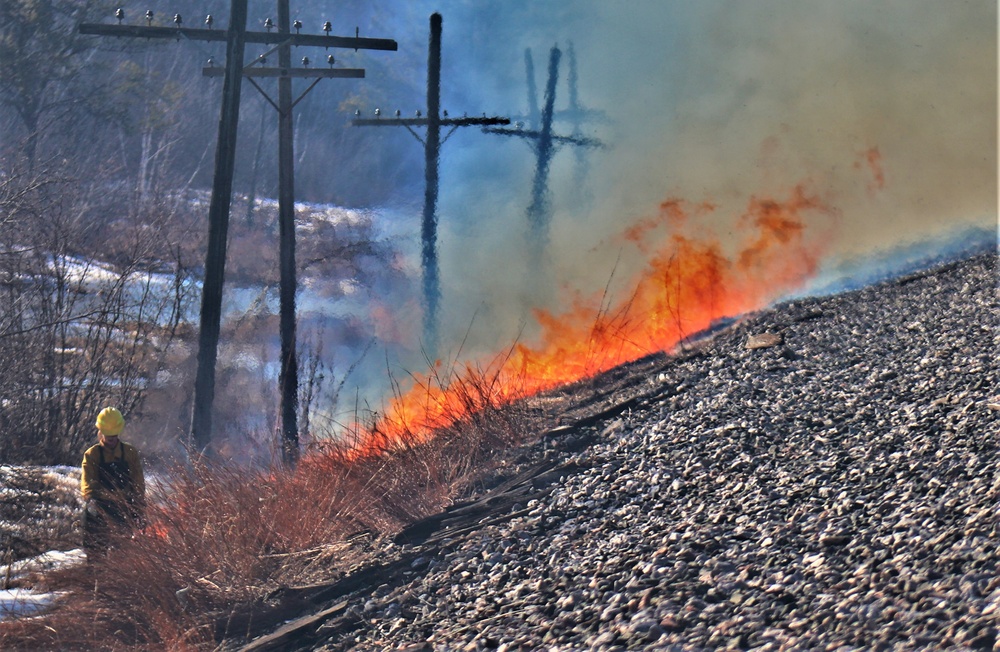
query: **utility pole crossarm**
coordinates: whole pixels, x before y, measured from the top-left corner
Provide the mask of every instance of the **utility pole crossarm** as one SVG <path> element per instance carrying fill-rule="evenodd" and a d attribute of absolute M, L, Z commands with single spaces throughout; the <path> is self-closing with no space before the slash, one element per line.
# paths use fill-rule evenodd
<path fill-rule="evenodd" d="M 473 126 L 506 125 L 510 124 L 510 118 L 496 116 L 490 117 L 483 117 L 471 118 L 445 118 L 436 120 L 435 124 L 445 127 L 450 126 Z M 428 126 L 432 121 L 427 118 L 393 118 L 379 119 L 352 119 L 352 126 Z"/>
<path fill-rule="evenodd" d="M 251 67 L 244 69 L 243 76 L 250 77 L 277 78 L 365 78 L 365 69 L 331 69 L 309 68 L 259 68 Z M 202 69 L 203 76 L 210 77 L 223 77 L 225 73 L 225 68 L 209 66 Z"/>
<path fill-rule="evenodd" d="M 592 138 L 580 136 L 563 136 L 535 130 L 487 128 L 483 132 L 499 135 L 521 137 L 531 139 L 539 139 L 545 136 L 552 141 L 560 143 L 578 145 L 578 146 L 602 149 L 607 147 L 602 141 Z"/>
<path fill-rule="evenodd" d="M 277 32 L 246 32 L 245 37 L 246 43 L 266 44 L 275 45 L 283 43 L 294 46 L 395 51 L 399 49 L 397 42 L 392 39 L 301 34 L 292 34 Z M 227 40 L 227 30 L 160 26 L 112 25 L 97 23 L 81 23 L 79 27 L 79 34 L 103 36 L 182 39 L 223 42 Z"/>

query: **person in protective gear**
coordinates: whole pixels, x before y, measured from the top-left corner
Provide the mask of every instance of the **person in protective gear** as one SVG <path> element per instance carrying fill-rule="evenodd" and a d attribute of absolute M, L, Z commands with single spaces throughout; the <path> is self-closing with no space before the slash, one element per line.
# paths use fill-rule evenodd
<path fill-rule="evenodd" d="M 98 414 L 96 425 L 99 442 L 88 449 L 83 456 L 81 480 L 81 493 L 86 508 L 83 515 L 84 531 L 84 546 L 89 556 L 102 556 L 111 544 L 112 531 L 129 532 L 144 522 L 145 500 L 145 484 L 143 467 L 138 450 L 133 446 L 120 440 L 125 424 L 123 416 L 117 408 L 107 406 Z"/>

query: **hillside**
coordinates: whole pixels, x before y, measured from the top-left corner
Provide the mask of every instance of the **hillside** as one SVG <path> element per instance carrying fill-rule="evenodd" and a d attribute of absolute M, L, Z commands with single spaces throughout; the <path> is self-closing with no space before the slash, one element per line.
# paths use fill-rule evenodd
<path fill-rule="evenodd" d="M 393 542 L 370 541 L 374 560 L 329 585 L 288 588 L 273 597 L 269 608 L 223 623 L 228 649 L 266 650 L 645 649 L 993 649 L 998 640 L 1000 501 L 997 353 L 996 252 L 989 252 L 849 293 L 790 301 L 749 317 L 672 357 L 654 356 L 561 392 L 531 400 L 552 425 L 491 490 L 400 533 Z"/>

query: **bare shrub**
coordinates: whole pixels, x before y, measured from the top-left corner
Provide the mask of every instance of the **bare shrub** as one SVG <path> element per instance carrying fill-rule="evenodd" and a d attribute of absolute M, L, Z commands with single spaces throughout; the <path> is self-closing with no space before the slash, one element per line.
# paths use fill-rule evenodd
<path fill-rule="evenodd" d="M 92 417 L 103 404 L 117 404 L 124 412 L 136 415 L 176 335 L 191 290 L 181 260 L 159 261 L 170 273 L 155 275 L 149 268 L 150 223 L 135 226 L 130 247 L 115 264 L 100 263 L 79 254 L 78 243 L 99 226 L 85 218 L 85 201 L 76 195 L 77 186 L 46 170 L 29 177 L 7 176 L 0 185 L 0 211 L 6 224 L 0 236 L 0 397 L 0 426 L 6 435 L 0 442 L 0 454 L 5 460 L 46 463 L 77 463 L 84 444 L 93 437 Z"/>
<path fill-rule="evenodd" d="M 390 415 L 371 419 L 367 426 L 351 429 L 355 436 L 333 443 L 321 444 L 318 448 L 322 453 L 314 458 L 335 460 L 346 457 L 375 488 L 384 505 L 382 511 L 402 525 L 439 510 L 457 495 L 468 490 L 502 460 L 502 452 L 523 442 L 531 435 L 530 422 L 522 404 L 513 400 L 519 393 L 516 380 L 505 368 L 509 356 L 500 356 L 488 367 L 467 367 L 463 372 L 445 371 L 433 364 L 429 375 L 417 379 L 417 390 L 412 390 L 404 397 L 396 383 L 395 405 L 404 407 L 408 400 L 426 404 L 409 414 L 398 408 Z"/>
<path fill-rule="evenodd" d="M 74 529 L 78 510 L 79 478 L 51 472 L 43 468 L 0 465 L 0 479 L 4 500 L 0 502 L 0 591 L 19 585 L 18 575 L 39 565 L 29 560 L 52 550 L 71 550 L 79 546 L 79 533 Z"/>

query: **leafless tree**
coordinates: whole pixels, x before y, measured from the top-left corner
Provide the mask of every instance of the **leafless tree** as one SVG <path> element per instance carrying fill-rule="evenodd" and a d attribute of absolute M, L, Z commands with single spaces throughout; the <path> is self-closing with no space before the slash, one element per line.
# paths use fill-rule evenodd
<path fill-rule="evenodd" d="M 159 269 L 152 269 L 150 228 L 156 224 L 136 224 L 130 247 L 123 251 L 120 244 L 114 264 L 77 252 L 78 241 L 87 240 L 85 230 L 98 227 L 82 216 L 87 212 L 77 185 L 61 181 L 48 169 L 26 177 L 9 176 L 0 185 L 0 218 L 5 224 L 0 240 L 0 427 L 5 435 L 0 441 L 0 455 L 4 460 L 52 463 L 75 463 L 85 443 L 93 437 L 92 417 L 102 405 L 113 404 L 134 415 L 139 413 L 146 394 L 155 384 L 161 363 L 176 338 L 190 290 L 181 260 L 157 260 Z"/>

